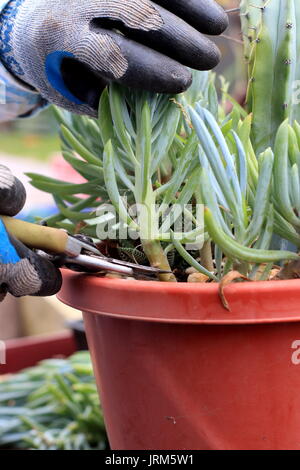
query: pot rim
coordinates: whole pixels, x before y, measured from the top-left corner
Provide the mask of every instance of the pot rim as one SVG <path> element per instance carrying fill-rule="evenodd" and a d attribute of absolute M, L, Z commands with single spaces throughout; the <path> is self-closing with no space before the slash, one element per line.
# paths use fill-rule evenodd
<path fill-rule="evenodd" d="M 89 281 L 89 283 L 95 283 L 99 285 L 110 283 L 113 286 L 118 286 L 122 284 L 123 290 L 134 291 L 138 290 L 141 291 L 147 290 L 158 294 L 160 290 L 173 292 L 179 289 L 199 292 L 200 291 L 218 291 L 219 287 L 219 283 L 214 282 L 206 283 L 170 282 L 164 282 L 143 280 L 139 280 L 123 278 L 107 278 L 100 275 L 98 276 L 93 273 L 79 273 L 73 272 L 72 274 L 77 277 L 81 277 Z M 233 287 L 241 290 L 245 289 L 249 290 L 249 286 L 251 286 L 250 290 L 268 290 L 268 285 L 272 290 L 276 285 L 279 289 L 286 288 L 287 284 L 293 285 L 300 288 L 300 277 L 299 279 L 260 281 L 250 281 L 234 282 L 225 287 L 227 289 Z M 63 269 L 63 277 L 68 276 L 70 271 Z"/>
<path fill-rule="evenodd" d="M 234 283 L 225 287 L 225 292 L 230 308 L 230 312 L 224 308 L 219 297 L 219 285 L 215 283 L 208 284 L 170 283 L 163 283 L 152 281 L 139 281 L 135 280 L 102 278 L 94 275 L 80 274 L 63 270 L 64 284 L 57 297 L 63 302 L 79 310 L 103 316 L 133 320 L 164 323 L 215 325 L 229 325 L 300 322 L 300 279 L 279 281 L 267 281 Z"/>

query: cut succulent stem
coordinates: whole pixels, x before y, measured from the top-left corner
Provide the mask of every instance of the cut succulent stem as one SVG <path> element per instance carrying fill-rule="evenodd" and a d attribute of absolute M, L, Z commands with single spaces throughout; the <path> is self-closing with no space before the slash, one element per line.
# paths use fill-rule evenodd
<path fill-rule="evenodd" d="M 170 271 L 170 273 L 160 274 L 159 277 L 160 281 L 167 282 L 177 282 L 176 278 L 172 272 L 171 272 L 171 268 L 167 257 L 159 241 L 153 240 L 142 240 L 142 246 L 145 253 L 152 267 L 158 268 L 166 271 Z"/>

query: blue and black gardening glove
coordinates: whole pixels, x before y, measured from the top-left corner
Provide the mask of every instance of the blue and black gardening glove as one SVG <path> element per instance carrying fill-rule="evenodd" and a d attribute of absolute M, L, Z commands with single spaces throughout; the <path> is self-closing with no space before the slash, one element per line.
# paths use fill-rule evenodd
<path fill-rule="evenodd" d="M 53 295 L 59 291 L 62 281 L 61 274 L 50 261 L 40 257 L 9 234 L 6 230 L 3 223 L 0 218 L 0 302 L 8 292 L 15 296 L 32 295 L 44 296 Z M 25 202 L 26 196 L 25 189 L 19 180 L 12 175 L 9 169 L 0 164 L 0 214 L 12 216 L 16 215 L 22 208 Z"/>
<path fill-rule="evenodd" d="M 185 66 L 200 70 L 212 69 L 218 64 L 220 57 L 219 49 L 203 34 L 219 35 L 226 29 L 228 22 L 227 16 L 222 8 L 213 0 L 110 0 L 11 0 L 0 16 L 0 59 L 15 76 L 37 91 L 48 101 L 76 113 L 96 116 L 100 94 L 104 86 L 112 80 L 130 87 L 163 93 L 179 93 L 187 89 L 191 83 L 191 72 Z"/>

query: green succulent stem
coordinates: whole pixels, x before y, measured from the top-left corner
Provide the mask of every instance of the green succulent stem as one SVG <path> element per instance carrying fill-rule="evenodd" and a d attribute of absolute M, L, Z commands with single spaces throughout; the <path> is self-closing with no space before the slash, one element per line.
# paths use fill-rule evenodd
<path fill-rule="evenodd" d="M 213 261 L 212 250 L 211 241 L 209 240 L 205 241 L 203 246 L 200 251 L 200 257 L 202 266 L 206 268 L 208 271 L 213 272 L 214 270 L 214 265 Z"/>
<path fill-rule="evenodd" d="M 165 271 L 169 271 L 169 273 L 159 275 L 159 280 L 165 282 L 176 282 L 176 277 L 171 273 L 171 269 L 168 258 L 162 247 L 161 243 L 159 240 L 158 215 L 155 194 L 151 182 L 148 178 L 141 176 L 140 180 L 137 176 L 136 200 L 138 207 L 138 221 L 140 237 L 143 250 L 151 266 Z M 138 173 L 140 172 L 140 168 L 138 168 Z"/>
<path fill-rule="evenodd" d="M 172 272 L 170 266 L 168 259 L 159 241 L 155 240 L 141 240 L 143 249 L 152 267 L 158 268 L 166 271 L 170 271 L 169 273 L 159 275 L 159 280 L 165 282 L 176 282 L 176 278 Z"/>
<path fill-rule="evenodd" d="M 288 119 L 291 125 L 294 119 L 300 119 L 300 108 L 293 103 L 293 86 L 300 78 L 299 65 L 300 29 L 300 15 L 299 0 L 240 0 L 241 21 L 245 47 L 245 55 L 248 66 L 249 82 L 247 100 L 248 109 L 253 115 L 253 121 L 251 137 L 255 150 L 259 153 L 274 144 L 277 130 L 284 120 Z"/>

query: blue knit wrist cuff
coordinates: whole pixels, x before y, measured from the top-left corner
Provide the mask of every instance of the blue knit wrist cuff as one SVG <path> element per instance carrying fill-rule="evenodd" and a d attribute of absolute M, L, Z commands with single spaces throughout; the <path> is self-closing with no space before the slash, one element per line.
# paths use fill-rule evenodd
<path fill-rule="evenodd" d="M 0 60 L 11 73 L 16 76 L 20 78 L 24 75 L 22 68 L 18 62 L 14 59 L 13 52 L 11 45 L 11 38 L 13 30 L 15 17 L 16 17 L 19 8 L 24 1 L 25 0 L 11 0 L 4 8 L 0 14 Z"/>

